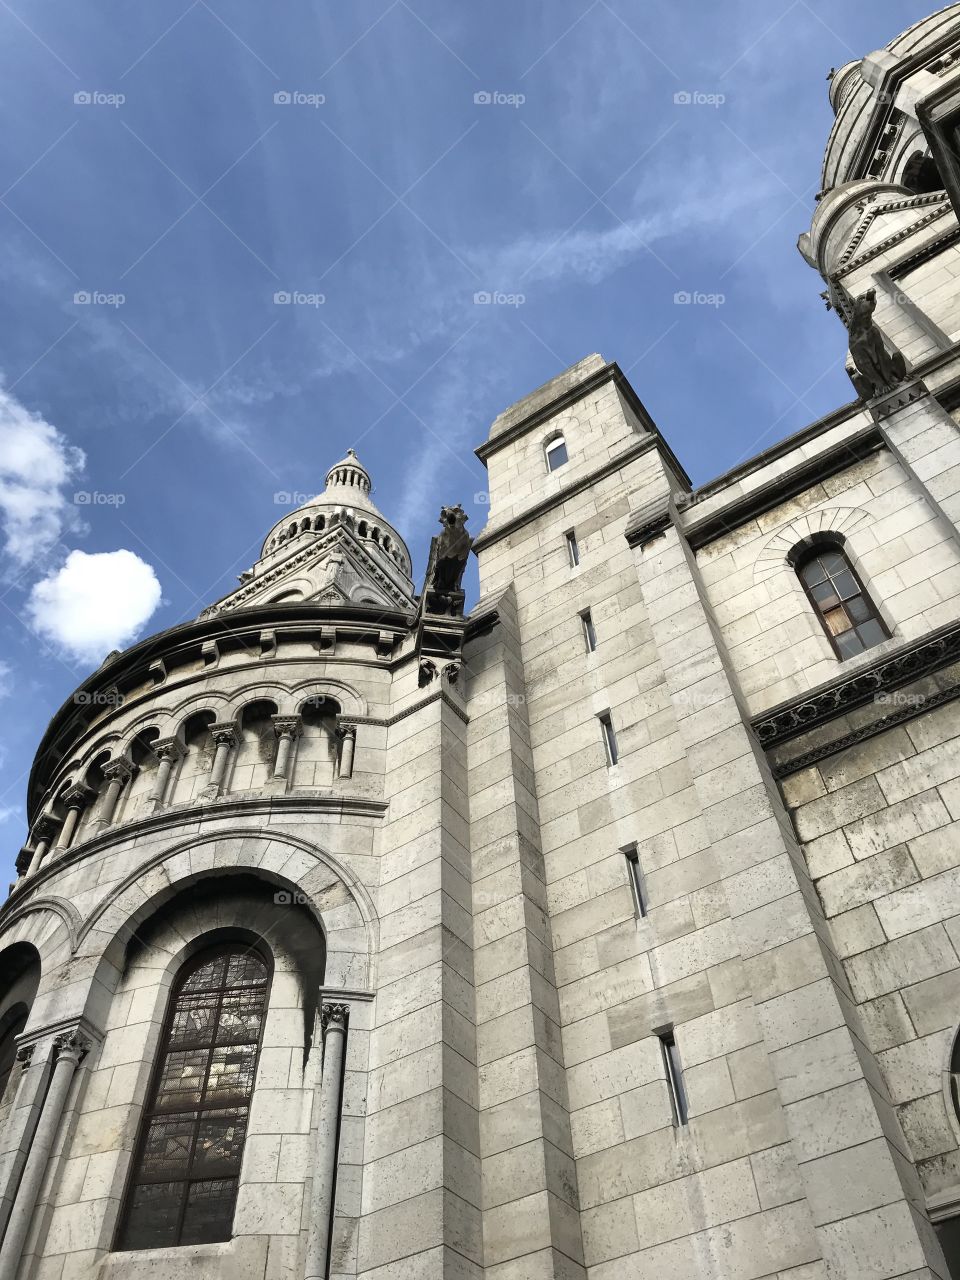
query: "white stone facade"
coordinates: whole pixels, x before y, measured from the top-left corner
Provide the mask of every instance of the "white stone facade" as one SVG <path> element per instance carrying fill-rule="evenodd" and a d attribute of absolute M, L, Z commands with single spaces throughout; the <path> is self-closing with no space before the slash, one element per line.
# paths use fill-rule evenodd
<path fill-rule="evenodd" d="M 408 549 L 370 499 L 370 477 L 352 452 L 329 472 L 325 492 L 276 524 L 237 590 L 188 623 L 110 657 L 53 719 L 30 776 L 31 829 L 0 926 L 0 1132 L 0 1280 L 700 1280 L 946 1280 L 960 1275 L 960 514 L 959 186 L 943 150 L 960 63 L 960 5 L 951 5 L 831 81 L 837 124 L 828 144 L 822 199 L 800 250 L 823 275 L 836 307 L 875 287 L 879 330 L 907 359 L 907 381 L 874 400 L 858 400 L 696 491 L 617 366 L 592 355 L 499 416 L 478 453 L 489 470 L 490 519 L 476 539 L 482 598 L 466 620 L 416 591 Z M 123 1225 L 181 973 L 212 944 L 253 948 L 270 972 L 231 1226 L 219 1238 L 158 1248 L 124 1248 Z M 803 567 L 828 548 L 841 551 L 880 630 L 879 641 L 846 658 Z"/>

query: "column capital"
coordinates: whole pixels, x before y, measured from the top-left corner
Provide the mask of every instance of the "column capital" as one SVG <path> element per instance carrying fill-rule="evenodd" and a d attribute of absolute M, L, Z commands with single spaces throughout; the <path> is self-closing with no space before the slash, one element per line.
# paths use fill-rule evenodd
<path fill-rule="evenodd" d="M 118 758 L 107 763 L 103 768 L 103 774 L 109 781 L 118 781 L 123 785 L 130 780 L 136 771 L 136 767 L 130 762 L 122 758 Z"/>
<path fill-rule="evenodd" d="M 45 840 L 49 841 L 53 839 L 60 825 L 58 820 L 53 814 L 45 813 L 38 816 L 34 822 L 31 832 L 31 841 L 35 845 Z"/>
<path fill-rule="evenodd" d="M 230 720 L 221 722 L 215 722 L 210 725 L 210 733 L 217 746 L 224 745 L 234 747 L 238 745 L 239 739 L 239 728 L 236 721 Z"/>
<path fill-rule="evenodd" d="M 33 1042 L 28 1044 L 22 1045 L 16 1050 L 16 1060 L 21 1066 L 24 1071 L 30 1067 L 35 1049 L 35 1043 Z"/>
<path fill-rule="evenodd" d="M 298 715 L 289 716 L 273 715 L 272 720 L 275 734 L 279 737 L 287 735 L 294 737 L 300 736 L 302 732 L 302 718 Z"/>
<path fill-rule="evenodd" d="M 15 860 L 15 868 L 19 876 L 24 876 L 29 868 L 34 856 L 34 850 L 28 846 L 24 846 L 18 853 Z"/>
<path fill-rule="evenodd" d="M 345 1030 L 349 1014 L 349 1004 L 342 1002 L 331 1002 L 322 1004 L 321 1017 L 321 1026 L 325 1033 L 331 1024 L 338 1030 Z"/>
<path fill-rule="evenodd" d="M 77 1064 L 92 1047 L 92 1043 L 76 1029 L 61 1033 L 55 1036 L 53 1042 L 59 1057 L 72 1057 Z"/>
<path fill-rule="evenodd" d="M 338 721 L 335 731 L 335 735 L 342 740 L 351 737 L 355 738 L 357 731 L 357 725 L 348 721 Z"/>
<path fill-rule="evenodd" d="M 63 803 L 69 809 L 73 808 L 79 810 L 83 809 L 95 793 L 84 783 L 77 783 L 66 790 L 61 797 Z"/>
<path fill-rule="evenodd" d="M 186 754 L 186 749 L 177 737 L 161 738 L 152 744 L 152 751 L 159 761 L 174 761 Z"/>

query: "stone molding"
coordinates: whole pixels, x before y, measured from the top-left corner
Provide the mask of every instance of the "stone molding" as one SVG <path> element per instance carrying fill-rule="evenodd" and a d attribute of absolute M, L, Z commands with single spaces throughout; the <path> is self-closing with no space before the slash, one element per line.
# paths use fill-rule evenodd
<path fill-rule="evenodd" d="M 216 801 L 165 808 L 159 812 L 119 826 L 107 828 L 73 846 L 52 861 L 46 860 L 39 870 L 0 905 L 0 928 L 4 928 L 13 920 L 6 917 L 8 908 L 31 910 L 52 904 L 50 899 L 33 900 L 32 893 L 55 873 L 77 864 L 113 845 L 133 843 L 136 837 L 168 827 L 176 828 L 202 819 L 205 824 L 227 817 L 246 818 L 279 809 L 301 810 L 312 817 L 318 814 L 368 817 L 374 820 L 382 819 L 388 808 L 388 802 L 331 790 L 327 793 L 311 795 L 299 792 L 244 798 L 229 794 Z M 281 835 L 279 831 L 269 833 L 269 839 Z M 226 830 L 223 835 L 237 834 Z"/>
<path fill-rule="evenodd" d="M 790 760 L 779 763 L 772 767 L 773 776 L 779 780 L 831 756 L 880 734 L 893 727 L 913 719 L 960 697 L 960 686 L 954 686 L 930 695 L 918 695 L 915 702 L 834 740 L 812 749 Z"/>
<path fill-rule="evenodd" d="M 815 691 L 753 718 L 752 726 L 761 744 L 768 749 L 863 705 L 882 693 L 894 690 L 915 679 L 935 672 L 960 657 L 960 623 L 952 623 L 920 640 L 904 646 L 897 652 Z"/>

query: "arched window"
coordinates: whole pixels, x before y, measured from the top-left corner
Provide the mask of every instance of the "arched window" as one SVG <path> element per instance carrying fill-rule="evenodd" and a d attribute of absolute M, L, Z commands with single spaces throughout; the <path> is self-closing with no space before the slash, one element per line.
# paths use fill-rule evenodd
<path fill-rule="evenodd" d="M 545 454 L 548 471 L 553 472 L 568 462 L 568 454 L 564 436 L 556 436 L 545 445 Z"/>
<path fill-rule="evenodd" d="M 246 944 L 233 943 L 199 953 L 182 968 L 171 996 L 132 1167 L 117 1245 L 122 1250 L 168 1247 L 230 1240 L 269 982 L 267 962 Z"/>
<path fill-rule="evenodd" d="M 816 546 L 796 562 L 796 571 L 840 660 L 856 655 L 890 637 L 873 601 L 869 597 L 839 542 L 826 542 Z"/>
<path fill-rule="evenodd" d="M 21 1003 L 14 1006 L 0 1020 L 0 1104 L 4 1099 L 6 1090 L 16 1058 L 16 1037 L 24 1030 L 28 1017 L 27 1005 Z"/>

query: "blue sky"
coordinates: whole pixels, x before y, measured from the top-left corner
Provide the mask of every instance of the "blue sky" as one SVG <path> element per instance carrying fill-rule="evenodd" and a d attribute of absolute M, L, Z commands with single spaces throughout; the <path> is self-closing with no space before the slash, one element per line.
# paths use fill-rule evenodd
<path fill-rule="evenodd" d="M 480 6 L 441 0 L 290 0 L 279 7 L 238 0 L 175 0 L 160 6 L 5 0 L 0 6 L 0 95 L 8 125 L 0 138 L 0 377 L 0 523 L 5 544 L 0 752 L 0 835 L 7 868 L 24 838 L 23 797 L 33 751 L 52 713 L 109 648 L 189 618 L 233 585 L 282 511 L 276 493 L 318 491 L 327 467 L 353 446 L 374 476 L 376 502 L 408 538 L 419 575 L 441 503 L 463 502 L 475 534 L 483 526 L 485 472 L 472 453 L 497 412 L 590 351 L 618 360 L 698 484 L 850 398 L 842 327 L 817 298 L 821 283 L 794 248 L 811 215 L 829 126 L 826 71 L 883 44 L 929 9 L 899 0 L 839 6 L 831 0 L 549 0 L 488 0 Z M 677 292 L 723 295 L 722 305 L 676 305 Z M 513 300 L 477 305 L 477 292 L 499 293 Z"/>

